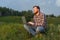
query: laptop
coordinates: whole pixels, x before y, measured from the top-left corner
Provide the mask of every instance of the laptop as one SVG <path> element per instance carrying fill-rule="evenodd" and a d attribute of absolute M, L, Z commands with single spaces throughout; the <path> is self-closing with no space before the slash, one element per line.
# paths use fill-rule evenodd
<path fill-rule="evenodd" d="M 26 23 L 26 21 L 25 16 L 22 16 L 22 20 L 25 25 Z"/>
<path fill-rule="evenodd" d="M 31 26 L 33 25 L 27 23 L 26 20 L 25 16 L 22 16 L 23 25 L 24 24 L 25 24 Z"/>

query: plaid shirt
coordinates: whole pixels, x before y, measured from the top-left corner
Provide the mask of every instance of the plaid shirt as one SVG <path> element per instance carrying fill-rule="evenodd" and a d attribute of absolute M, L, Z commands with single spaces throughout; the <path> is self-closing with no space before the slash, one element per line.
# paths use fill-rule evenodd
<path fill-rule="evenodd" d="M 37 16 L 38 15 L 34 15 L 33 19 L 34 21 L 34 25 L 37 26 L 46 26 L 46 18 L 44 14 L 42 13 L 41 13 Z"/>

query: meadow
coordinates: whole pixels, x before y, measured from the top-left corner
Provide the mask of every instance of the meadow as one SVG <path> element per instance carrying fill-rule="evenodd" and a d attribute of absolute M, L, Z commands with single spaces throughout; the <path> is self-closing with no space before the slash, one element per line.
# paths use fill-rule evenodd
<path fill-rule="evenodd" d="M 39 37 L 35 38 L 37 37 L 31 37 L 31 39 L 29 33 L 25 30 L 23 26 L 25 24 L 23 24 L 20 16 L 2 16 L 4 17 L 0 17 L 0 40 L 60 40 L 60 18 L 55 17 L 54 19 L 54 17 L 50 18 L 52 17 L 47 18 L 47 26 L 46 35 L 42 34 L 44 36 Z"/>

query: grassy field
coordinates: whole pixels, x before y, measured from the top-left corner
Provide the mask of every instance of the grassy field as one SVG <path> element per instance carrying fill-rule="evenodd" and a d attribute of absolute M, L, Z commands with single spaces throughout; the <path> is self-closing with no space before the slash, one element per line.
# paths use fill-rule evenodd
<path fill-rule="evenodd" d="M 42 34 L 44 36 L 39 37 L 35 38 L 37 37 L 31 37 L 30 39 L 30 36 L 28 32 L 24 29 L 21 18 L 20 16 L 7 16 L 3 17 L 0 17 L 0 40 L 60 40 L 60 18 L 47 18 L 47 26 L 48 28 L 46 32 L 46 35 Z"/>

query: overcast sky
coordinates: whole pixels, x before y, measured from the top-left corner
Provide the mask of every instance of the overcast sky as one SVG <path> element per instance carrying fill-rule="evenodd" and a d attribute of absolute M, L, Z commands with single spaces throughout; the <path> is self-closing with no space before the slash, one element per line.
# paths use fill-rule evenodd
<path fill-rule="evenodd" d="M 49 14 L 60 15 L 60 0 L 0 0 L 0 6 L 3 7 L 11 8 L 17 10 L 21 11 L 24 10 L 32 10 L 32 8 L 35 4 L 36 5 L 40 6 L 42 12 L 46 14 Z"/>

